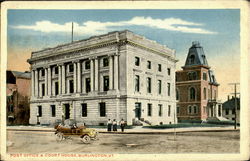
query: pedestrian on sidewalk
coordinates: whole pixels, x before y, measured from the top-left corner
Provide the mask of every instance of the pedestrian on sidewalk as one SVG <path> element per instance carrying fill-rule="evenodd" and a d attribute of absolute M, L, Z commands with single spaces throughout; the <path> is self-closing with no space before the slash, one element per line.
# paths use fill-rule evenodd
<path fill-rule="evenodd" d="M 117 131 L 117 122 L 114 118 L 113 123 L 113 131 Z"/>
<path fill-rule="evenodd" d="M 121 118 L 120 125 L 122 132 L 124 132 L 124 129 L 126 125 L 126 122 L 122 119 Z"/>
<path fill-rule="evenodd" d="M 107 124 L 107 131 L 111 131 L 112 126 L 112 122 L 109 118 Z"/>

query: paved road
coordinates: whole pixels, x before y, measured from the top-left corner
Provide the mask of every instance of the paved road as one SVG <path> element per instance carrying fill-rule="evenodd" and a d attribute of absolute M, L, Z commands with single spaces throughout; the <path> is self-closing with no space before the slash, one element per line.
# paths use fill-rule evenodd
<path fill-rule="evenodd" d="M 174 134 L 107 134 L 103 133 L 99 134 L 99 140 L 93 141 L 89 144 L 83 144 L 77 136 L 71 139 L 65 140 L 61 142 L 57 142 L 53 132 L 9 131 L 7 133 L 8 142 L 7 153 L 56 153 L 60 152 L 67 153 L 191 153 L 189 152 L 198 153 L 234 153 L 239 152 L 239 131 L 219 132 L 198 132 L 182 133 L 178 133 L 176 140 L 175 142 L 174 138 Z"/>

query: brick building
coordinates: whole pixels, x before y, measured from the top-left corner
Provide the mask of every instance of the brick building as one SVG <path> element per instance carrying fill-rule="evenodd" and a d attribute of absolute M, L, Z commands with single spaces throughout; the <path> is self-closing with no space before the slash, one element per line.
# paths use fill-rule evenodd
<path fill-rule="evenodd" d="M 113 32 L 103 35 L 91 37 L 88 39 L 77 41 L 52 48 L 48 48 L 37 52 L 32 52 L 31 59 L 27 60 L 31 64 L 32 74 L 32 91 L 30 117 L 30 124 L 36 124 L 39 122 L 42 124 L 51 124 L 58 120 L 73 119 L 79 122 L 83 122 L 89 125 L 97 125 L 106 124 L 108 119 L 115 119 L 119 121 L 123 118 L 130 125 L 138 121 L 154 124 L 168 124 L 174 122 L 174 114 L 176 109 L 175 90 L 175 66 L 177 61 L 173 50 L 126 30 L 119 32 Z"/>
<path fill-rule="evenodd" d="M 7 100 L 7 110 L 6 108 L 7 116 L 7 124 L 28 124 L 29 122 L 29 109 L 30 89 L 30 82 L 31 76 L 29 72 L 9 71 L 7 71 L 6 74 L 7 78 L 6 80 L 7 86 L 6 90 Z"/>
<path fill-rule="evenodd" d="M 177 109 L 177 113 L 178 121 L 193 120 L 199 120 L 197 121 L 206 120 L 209 118 L 214 119 L 219 119 L 222 115 L 222 108 L 221 104 L 218 100 L 218 87 L 219 85 L 216 80 L 213 72 L 208 64 L 204 51 L 202 46 L 200 46 L 199 42 L 193 42 L 189 50 L 186 60 L 185 64 L 182 68 L 182 70 L 176 72 L 176 87 Z"/>

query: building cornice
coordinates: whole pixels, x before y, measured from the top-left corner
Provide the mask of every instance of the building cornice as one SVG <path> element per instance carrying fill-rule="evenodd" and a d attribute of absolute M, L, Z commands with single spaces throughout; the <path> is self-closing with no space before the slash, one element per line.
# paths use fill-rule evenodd
<path fill-rule="evenodd" d="M 112 40 L 108 40 L 94 43 L 92 41 L 96 40 L 95 39 L 91 40 L 91 38 L 88 40 L 82 40 L 75 42 L 63 45 L 58 46 L 53 48 L 50 48 L 35 52 L 32 52 L 32 57 L 26 61 L 31 64 L 36 61 L 50 58 L 65 54 L 74 54 L 87 51 L 90 50 L 101 48 L 114 45 L 117 45 L 117 49 L 120 46 L 128 44 L 129 45 L 143 49 L 169 58 L 171 60 L 175 62 L 179 61 L 173 56 L 175 51 L 166 47 L 164 49 L 163 45 L 157 44 L 155 41 L 155 43 L 151 40 L 145 39 L 141 39 L 148 43 L 152 43 L 154 44 L 146 46 L 139 41 L 133 41 L 133 36 L 136 36 L 140 38 L 140 36 L 136 35 L 129 35 L 119 37 L 118 33 L 114 33 L 116 34 L 105 35 L 110 37 L 106 37 L 98 36 L 101 38 L 106 39 L 110 39 Z M 156 48 L 149 47 L 152 46 Z"/>

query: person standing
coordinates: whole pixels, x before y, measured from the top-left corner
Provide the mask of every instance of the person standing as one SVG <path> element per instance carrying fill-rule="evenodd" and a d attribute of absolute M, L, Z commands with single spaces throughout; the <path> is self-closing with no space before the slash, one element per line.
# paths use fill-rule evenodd
<path fill-rule="evenodd" d="M 112 126 L 112 122 L 109 118 L 107 124 L 107 131 L 111 131 Z"/>
<path fill-rule="evenodd" d="M 117 131 L 117 123 L 115 119 L 113 121 L 113 131 Z"/>
<path fill-rule="evenodd" d="M 120 125 L 122 132 L 124 132 L 124 129 L 126 124 L 124 120 L 122 119 L 121 118 Z"/>

